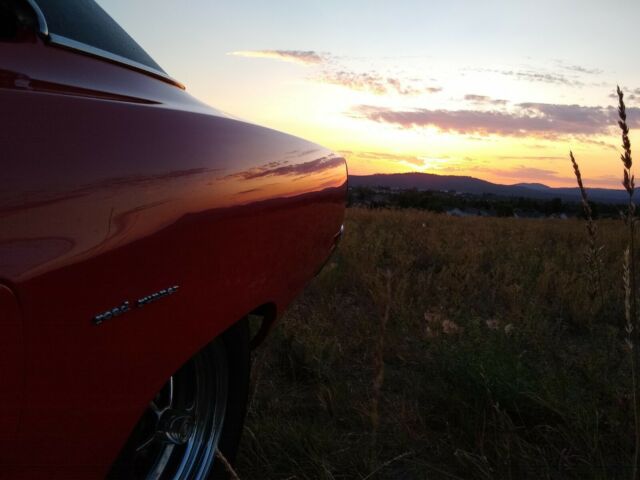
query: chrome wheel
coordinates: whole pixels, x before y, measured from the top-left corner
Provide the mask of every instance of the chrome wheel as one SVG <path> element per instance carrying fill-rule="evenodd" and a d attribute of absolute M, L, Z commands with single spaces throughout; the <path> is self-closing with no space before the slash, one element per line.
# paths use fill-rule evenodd
<path fill-rule="evenodd" d="M 152 480 L 167 479 L 205 479 L 211 471 L 217 446 L 222 432 L 229 392 L 229 375 L 226 350 L 223 341 L 217 340 L 193 358 L 172 376 L 153 400 L 137 426 L 129 442 L 128 472 L 131 478 Z"/>

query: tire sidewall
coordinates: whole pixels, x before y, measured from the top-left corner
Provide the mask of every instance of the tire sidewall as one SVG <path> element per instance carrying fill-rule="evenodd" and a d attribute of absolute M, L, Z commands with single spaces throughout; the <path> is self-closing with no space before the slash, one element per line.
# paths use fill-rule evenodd
<path fill-rule="evenodd" d="M 250 363 L 249 328 L 248 322 L 246 318 L 233 325 L 222 334 L 221 338 L 224 344 L 227 356 L 229 388 L 223 429 L 218 445 L 218 449 L 230 463 L 234 465 L 245 421 L 249 389 Z M 231 477 L 221 462 L 217 458 L 213 464 L 213 468 L 209 476 L 209 480 L 225 480 Z"/>

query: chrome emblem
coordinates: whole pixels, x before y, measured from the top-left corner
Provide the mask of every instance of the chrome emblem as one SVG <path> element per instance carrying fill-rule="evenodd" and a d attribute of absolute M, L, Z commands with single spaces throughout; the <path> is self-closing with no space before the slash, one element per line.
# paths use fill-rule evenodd
<path fill-rule="evenodd" d="M 121 305 L 101 313 L 93 317 L 93 321 L 94 325 L 100 325 L 105 321 L 119 316 L 127 312 L 131 311 L 131 303 L 126 299 Z M 180 287 L 177 285 L 164 289 L 139 298 L 135 302 L 135 307 L 140 308 L 176 293 Z"/>

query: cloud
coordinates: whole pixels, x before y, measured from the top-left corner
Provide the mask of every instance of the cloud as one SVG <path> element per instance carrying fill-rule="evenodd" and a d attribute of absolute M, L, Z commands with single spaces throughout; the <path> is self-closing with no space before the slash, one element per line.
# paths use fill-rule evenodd
<path fill-rule="evenodd" d="M 626 87 L 621 87 L 624 94 L 624 99 L 626 103 L 630 101 L 640 101 L 640 88 L 633 89 Z M 611 99 L 616 101 L 616 105 L 618 102 L 618 97 L 617 92 L 612 92 L 607 96 Z"/>
<path fill-rule="evenodd" d="M 502 99 L 494 99 L 490 97 L 482 95 L 470 94 L 466 94 L 464 99 L 469 102 L 480 105 L 482 104 L 489 105 L 506 105 L 509 101 Z"/>
<path fill-rule="evenodd" d="M 544 83 L 571 86 L 584 86 L 584 83 L 575 78 L 571 78 L 559 73 L 552 73 L 528 69 L 526 70 L 510 70 L 504 69 L 500 70 L 494 69 L 482 69 L 479 71 L 494 73 L 515 78 L 520 80 L 537 83 Z"/>
<path fill-rule="evenodd" d="M 346 156 L 355 156 L 362 159 L 375 160 L 397 160 L 408 161 L 416 163 L 421 162 L 420 158 L 418 156 L 398 154 L 386 152 L 366 151 L 357 151 L 343 150 L 339 152 Z"/>
<path fill-rule="evenodd" d="M 318 82 L 341 86 L 352 90 L 368 92 L 379 95 L 395 94 L 405 96 L 437 93 L 443 90 L 441 86 L 425 85 L 420 79 L 403 79 L 393 76 L 384 75 L 374 71 L 368 72 L 358 72 L 347 69 L 340 69 L 338 60 L 330 54 L 313 51 L 289 50 L 246 50 L 230 52 L 226 55 L 240 56 L 250 58 L 257 58 L 270 59 L 310 66 L 322 65 L 327 68 L 314 78 Z"/>
<path fill-rule="evenodd" d="M 468 163 L 474 161 L 468 158 L 460 159 L 456 159 L 447 155 L 409 154 L 402 154 L 374 151 L 341 151 L 340 153 L 349 159 L 347 163 L 351 162 L 355 163 L 355 160 L 367 162 L 383 162 L 394 163 L 414 171 L 423 171 L 456 172 L 464 170 L 468 167 Z"/>
<path fill-rule="evenodd" d="M 551 170 L 523 166 L 519 166 L 508 170 L 501 170 L 497 169 L 493 172 L 500 176 L 509 178 L 528 179 L 534 178 L 537 179 L 544 179 L 548 180 L 550 179 L 557 180 L 559 172 Z"/>
<path fill-rule="evenodd" d="M 419 87 L 412 85 L 407 85 L 402 83 L 399 79 L 393 78 L 387 78 L 386 80 L 388 85 L 393 88 L 397 94 L 404 95 L 416 95 L 424 93 L 437 93 L 443 91 L 442 87 L 431 86 L 427 87 L 425 86 Z"/>
<path fill-rule="evenodd" d="M 609 85 L 603 81 L 595 82 L 597 76 L 605 73 L 602 69 L 586 67 L 581 65 L 573 64 L 559 60 L 553 60 L 552 65 L 545 68 L 534 65 L 506 66 L 494 68 L 471 68 L 472 71 L 497 74 L 532 83 L 544 83 L 558 85 L 575 87 L 596 86 L 604 86 Z"/>
<path fill-rule="evenodd" d="M 568 70 L 580 73 L 595 75 L 603 73 L 603 70 L 594 68 L 593 69 L 576 65 L 569 65 L 564 67 Z"/>
<path fill-rule="evenodd" d="M 398 163 L 402 163 L 414 166 L 423 167 L 426 161 L 432 160 L 440 161 L 444 161 L 450 158 L 447 156 L 430 157 L 404 154 L 398 154 L 386 152 L 366 151 L 340 151 L 341 154 L 350 157 L 361 160 L 386 161 L 390 161 Z"/>
<path fill-rule="evenodd" d="M 581 86 L 585 84 L 575 79 L 571 79 L 561 74 L 548 73 L 544 73 L 532 71 L 510 71 L 502 73 L 505 75 L 512 75 L 519 79 L 534 82 L 538 82 L 554 84 L 559 84 L 571 86 Z"/>
<path fill-rule="evenodd" d="M 618 151 L 618 147 L 615 145 L 601 140 L 597 140 L 584 137 L 583 137 L 579 139 L 582 143 L 586 143 L 609 149 L 616 151 Z"/>
<path fill-rule="evenodd" d="M 385 80 L 380 76 L 374 73 L 357 73 L 345 71 L 338 71 L 330 72 L 326 71 L 318 78 L 319 82 L 342 86 L 353 90 L 366 91 L 379 95 L 383 95 L 387 93 L 389 86 Z"/>
<path fill-rule="evenodd" d="M 533 155 L 525 156 L 502 155 L 497 157 L 498 159 L 505 160 L 523 160 L 544 161 L 566 160 L 567 156 L 537 156 Z"/>
<path fill-rule="evenodd" d="M 228 53 L 228 55 L 239 56 L 251 58 L 260 58 L 280 60 L 281 61 L 306 65 L 316 65 L 324 63 L 328 60 L 328 55 L 313 51 L 287 50 L 251 50 L 249 51 L 236 51 Z"/>
<path fill-rule="evenodd" d="M 353 111 L 355 116 L 376 122 L 390 124 L 404 129 L 434 127 L 446 132 L 465 134 L 496 135 L 522 137 L 538 137 L 554 139 L 561 136 L 574 135 L 584 136 L 606 134 L 611 127 L 616 125 L 616 110 L 612 107 L 591 107 L 576 105 L 571 105 L 536 103 L 521 103 L 512 111 L 442 110 L 419 109 L 409 110 L 394 110 L 389 108 L 364 105 L 354 107 Z M 630 127 L 640 126 L 640 108 L 629 108 L 628 112 Z"/>
<path fill-rule="evenodd" d="M 590 186 L 594 187 L 620 188 L 622 178 L 614 175 L 603 175 L 605 176 L 593 177 L 587 180 Z"/>
<path fill-rule="evenodd" d="M 603 70 L 595 68 L 591 68 L 578 65 L 574 64 L 567 63 L 561 60 L 557 60 L 556 63 L 562 68 L 566 70 L 578 73 L 590 75 L 598 75 L 603 73 Z"/>
<path fill-rule="evenodd" d="M 358 91 L 363 91 L 373 93 L 377 95 L 385 95 L 390 93 L 394 93 L 400 95 L 418 95 L 424 93 L 436 93 L 441 91 L 442 87 L 429 86 L 429 87 L 417 85 L 415 82 L 406 82 L 397 78 L 384 76 L 376 72 L 356 72 L 345 70 L 336 70 L 332 71 L 326 70 L 316 79 L 320 82 L 330 84 L 337 85 Z"/>
<path fill-rule="evenodd" d="M 504 169 L 480 166 L 472 166 L 466 170 L 473 173 L 489 174 L 507 179 L 511 179 L 520 182 L 529 180 L 542 181 L 548 181 L 568 183 L 574 183 L 575 178 L 559 176 L 559 172 L 553 170 L 530 167 L 523 165 L 515 167 Z"/>

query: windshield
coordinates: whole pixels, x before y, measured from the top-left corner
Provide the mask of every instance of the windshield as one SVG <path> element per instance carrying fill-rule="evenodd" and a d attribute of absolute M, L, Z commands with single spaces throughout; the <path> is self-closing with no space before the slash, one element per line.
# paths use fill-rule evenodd
<path fill-rule="evenodd" d="M 160 72 L 165 73 L 163 69 L 152 59 L 148 53 L 93 0 L 35 0 L 45 16 L 51 40 L 55 43 L 69 43 L 64 40 L 70 40 L 106 52 L 110 53 Z"/>

